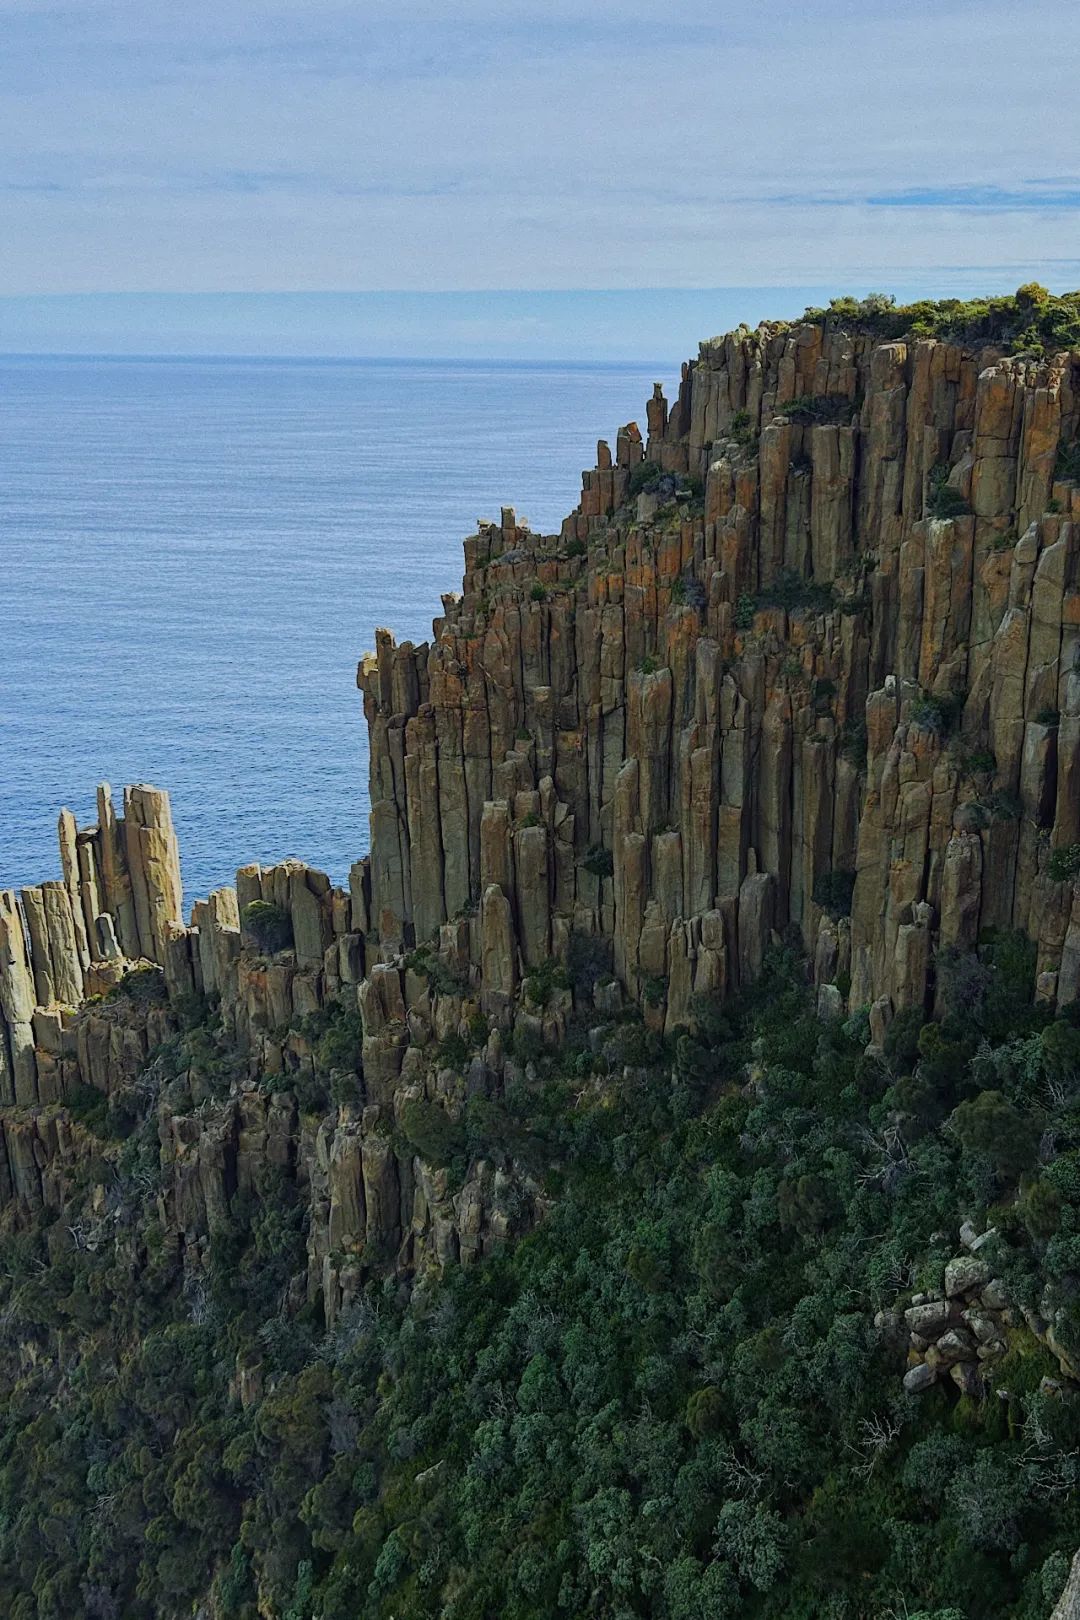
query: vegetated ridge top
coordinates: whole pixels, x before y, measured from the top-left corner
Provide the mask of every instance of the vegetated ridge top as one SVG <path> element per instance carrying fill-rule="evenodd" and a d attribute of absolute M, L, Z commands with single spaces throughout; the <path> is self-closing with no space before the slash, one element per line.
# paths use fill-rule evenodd
<path fill-rule="evenodd" d="M 893 295 L 873 292 L 860 299 L 847 294 L 831 299 L 827 307 L 808 306 L 801 320 L 833 330 L 845 328 L 873 336 L 881 341 L 933 338 L 970 346 L 995 345 L 1008 352 L 1029 354 L 1035 358 L 1064 350 L 1080 348 L 1080 290 L 1054 294 L 1034 281 L 1020 286 L 1015 293 L 962 300 L 957 298 L 929 299 L 898 305 Z M 800 322 L 763 322 L 769 330 L 782 330 Z"/>

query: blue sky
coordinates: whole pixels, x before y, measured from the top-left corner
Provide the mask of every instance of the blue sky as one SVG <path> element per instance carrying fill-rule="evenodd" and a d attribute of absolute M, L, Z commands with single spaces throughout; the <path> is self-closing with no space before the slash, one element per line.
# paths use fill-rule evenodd
<path fill-rule="evenodd" d="M 192 0 L 182 7 L 139 0 L 0 0 L 0 348 L 273 349 L 295 352 L 582 353 L 667 353 L 692 318 L 698 336 L 737 319 L 790 312 L 807 289 L 975 292 L 1037 278 L 1057 288 L 1080 284 L 1080 34 L 1071 0 L 800 1 L 647 4 L 639 0 L 406 0 Z M 498 289 L 519 298 L 352 300 L 350 304 L 272 294 L 484 294 Z M 622 347 L 610 347 L 620 321 L 630 326 Z M 155 295 L 122 306 L 115 294 Z M 660 288 L 685 295 L 657 303 Z"/>

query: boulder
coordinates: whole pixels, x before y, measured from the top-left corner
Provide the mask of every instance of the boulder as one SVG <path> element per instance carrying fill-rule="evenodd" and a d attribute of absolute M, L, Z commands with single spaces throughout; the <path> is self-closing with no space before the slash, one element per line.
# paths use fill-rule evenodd
<path fill-rule="evenodd" d="M 907 1393 L 918 1394 L 929 1388 L 937 1382 L 938 1374 L 936 1369 L 925 1362 L 920 1362 L 908 1369 L 903 1378 L 903 1387 Z"/>
<path fill-rule="evenodd" d="M 946 1295 L 950 1300 L 964 1294 L 979 1292 L 990 1281 L 991 1273 L 988 1263 L 971 1254 L 956 1257 L 948 1263 L 945 1269 L 944 1285 Z"/>

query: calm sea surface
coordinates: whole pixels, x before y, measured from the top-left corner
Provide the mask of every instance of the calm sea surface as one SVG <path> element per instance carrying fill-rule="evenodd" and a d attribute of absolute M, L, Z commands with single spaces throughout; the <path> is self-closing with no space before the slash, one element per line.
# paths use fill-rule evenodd
<path fill-rule="evenodd" d="M 297 855 L 341 879 L 368 843 L 367 746 L 355 666 L 380 624 L 413 641 L 429 638 L 442 593 L 461 587 L 461 539 L 505 503 L 546 533 L 577 503 L 580 470 L 595 463 L 595 441 L 631 418 L 644 423 L 644 402 L 654 379 L 674 380 L 654 367 L 434 363 L 0 359 L 0 887 L 59 876 L 54 820 L 62 804 L 92 822 L 95 784 L 146 781 L 170 789 L 180 840 L 187 903 L 232 878 L 238 863 Z"/>

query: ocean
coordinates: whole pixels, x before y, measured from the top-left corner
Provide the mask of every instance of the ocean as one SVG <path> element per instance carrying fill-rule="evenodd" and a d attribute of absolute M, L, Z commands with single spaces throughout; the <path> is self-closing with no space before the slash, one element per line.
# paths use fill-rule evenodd
<path fill-rule="evenodd" d="M 539 531 L 554 532 L 578 499 L 581 469 L 594 464 L 596 441 L 632 418 L 644 426 L 644 402 L 658 378 L 672 398 L 677 373 L 647 364 L 605 365 L 440 362 L 0 358 L 0 887 L 16 886 L 60 875 L 54 822 L 61 805 L 92 823 L 96 784 L 145 781 L 169 789 L 179 835 L 186 903 L 233 879 L 237 864 L 298 856 L 340 881 L 368 845 L 367 742 L 355 665 L 383 624 L 401 639 L 427 640 L 443 593 L 461 588 L 461 539 L 510 504 Z"/>

